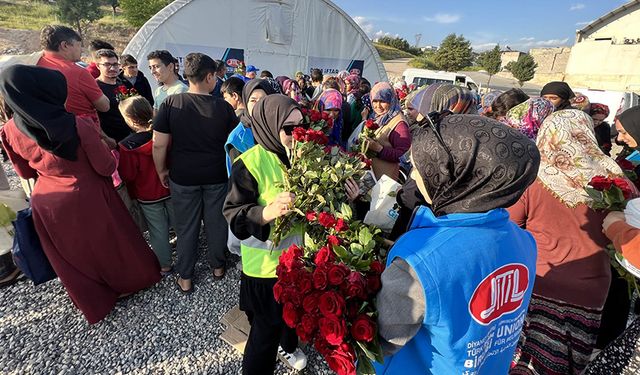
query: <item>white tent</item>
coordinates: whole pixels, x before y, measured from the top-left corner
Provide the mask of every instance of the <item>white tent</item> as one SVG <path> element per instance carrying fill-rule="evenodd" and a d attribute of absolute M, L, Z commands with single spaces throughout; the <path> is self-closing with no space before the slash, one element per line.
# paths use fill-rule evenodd
<path fill-rule="evenodd" d="M 321 68 L 325 74 L 335 74 L 342 70 L 358 73 L 372 82 L 387 80 L 386 72 L 375 48 L 365 34 L 349 16 L 329 0 L 176 0 L 155 15 L 143 26 L 129 43 L 124 52 L 133 55 L 139 62 L 140 69 L 149 77 L 146 57 L 149 52 L 160 49 L 167 49 L 180 60 L 189 52 L 201 52 L 226 62 L 230 73 L 238 61 L 271 71 L 276 76 L 281 75 L 292 76 L 297 71 L 309 73 L 312 68 Z"/>

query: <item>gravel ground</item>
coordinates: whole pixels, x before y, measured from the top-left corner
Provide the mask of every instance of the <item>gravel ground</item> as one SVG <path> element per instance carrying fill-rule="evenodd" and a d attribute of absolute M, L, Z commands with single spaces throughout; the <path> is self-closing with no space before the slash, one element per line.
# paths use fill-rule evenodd
<path fill-rule="evenodd" d="M 30 280 L 24 280 L 12 286 L 0 289 L 0 374 L 240 374 L 242 355 L 219 337 L 225 328 L 219 319 L 238 302 L 240 273 L 230 262 L 226 277 L 221 281 L 213 281 L 207 264 L 201 261 L 197 264 L 193 295 L 181 296 L 175 285 L 175 276 L 167 276 L 158 284 L 119 302 L 109 316 L 99 323 L 90 327 L 72 303 L 58 279 L 35 287 Z M 332 373 L 317 353 L 308 348 L 309 363 L 305 370 L 297 372 L 279 363 L 276 374 L 328 374 Z M 13 190 L 21 186 L 10 164 L 3 163 Z M 206 242 L 201 239 L 199 251 L 204 252 Z"/>

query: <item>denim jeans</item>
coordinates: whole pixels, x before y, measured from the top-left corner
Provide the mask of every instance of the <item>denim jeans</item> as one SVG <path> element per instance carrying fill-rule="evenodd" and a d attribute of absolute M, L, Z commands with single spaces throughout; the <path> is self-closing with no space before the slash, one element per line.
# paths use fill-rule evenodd
<path fill-rule="evenodd" d="M 176 265 L 176 269 L 181 278 L 191 280 L 197 259 L 199 234 L 202 222 L 204 222 L 204 227 L 207 240 L 209 265 L 213 268 L 221 268 L 225 266 L 226 258 L 225 252 L 228 233 L 228 225 L 222 213 L 222 209 L 227 191 L 227 183 L 209 185 L 183 186 L 170 181 L 171 198 L 175 214 L 175 228 L 177 235 L 177 249 L 178 255 Z"/>

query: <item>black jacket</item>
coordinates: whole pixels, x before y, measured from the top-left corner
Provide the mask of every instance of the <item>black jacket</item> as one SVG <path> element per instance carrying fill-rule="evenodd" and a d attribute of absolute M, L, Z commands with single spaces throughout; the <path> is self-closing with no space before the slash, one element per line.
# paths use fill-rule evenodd
<path fill-rule="evenodd" d="M 149 82 L 142 72 L 138 70 L 138 73 L 135 84 L 133 86 L 131 83 L 124 75 L 122 72 L 119 77 L 124 84 L 128 89 L 134 88 L 140 95 L 147 99 L 152 107 L 154 103 L 153 97 L 153 93 Z"/>

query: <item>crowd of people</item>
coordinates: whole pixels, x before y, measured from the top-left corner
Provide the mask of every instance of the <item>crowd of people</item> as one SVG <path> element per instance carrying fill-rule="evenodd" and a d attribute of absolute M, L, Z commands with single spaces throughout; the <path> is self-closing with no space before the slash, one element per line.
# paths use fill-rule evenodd
<path fill-rule="evenodd" d="M 328 143 L 348 149 L 366 120 L 372 120 L 380 127 L 365 141 L 376 180 L 385 175 L 403 185 L 396 195 L 399 216 L 387 238 L 392 244 L 377 300 L 379 337 L 386 360 L 375 368 L 378 373 L 573 374 L 609 374 L 640 370 L 640 320 L 627 327 L 628 312 L 634 309 L 626 282 L 616 276 L 605 248 L 609 243 L 640 267 L 640 231 L 626 222 L 624 214 L 591 209 L 584 188 L 594 176 L 628 179 L 617 162 L 640 148 L 640 106 L 618 111 L 612 125 L 606 122 L 611 108 L 572 91 L 566 82 L 549 82 L 535 98 L 518 89 L 488 92 L 482 95 L 450 83 L 435 83 L 425 87 L 410 87 L 402 81 L 369 83 L 364 77 L 344 71 L 332 77 L 317 69 L 291 77 L 274 75 L 251 65 L 230 76 L 225 63 L 197 51 L 184 57 L 181 76 L 177 59 L 167 50 L 149 51 L 146 62 L 157 85 L 154 91 L 132 55 L 119 56 L 110 43 L 98 40 L 90 42 L 91 63 L 81 67 L 82 38 L 65 26 L 46 26 L 40 34 L 44 54 L 35 66 L 15 64 L 0 72 L 1 144 L 21 179 L 36 179 L 33 191 L 28 191 L 35 227 L 46 255 L 69 296 L 91 325 L 100 321 L 113 309 L 117 299 L 144 289 L 174 274 L 177 294 L 193 293 L 200 232 L 204 227 L 207 259 L 214 280 L 224 279 L 229 252 L 240 255 L 241 280 L 238 299 L 252 326 L 243 358 L 244 374 L 272 374 L 278 353 L 296 370 L 307 366 L 294 329 L 287 328 L 273 293 L 280 253 L 301 238 L 294 231 L 274 250 L 270 240 L 273 220 L 290 213 L 296 195 L 282 190 L 296 127 L 309 127 L 302 110 L 315 108 L 333 120 Z M 21 278 L 10 256 L 11 245 L 3 243 L 0 253 L 0 286 L 10 285 Z M 0 201 L 16 211 L 27 205 L 0 178 Z M 344 189 L 359 215 L 366 213 L 357 184 L 351 180 Z M 508 325 L 511 332 L 498 340 L 495 332 Z M 487 310 L 477 310 L 481 299 L 492 302 Z M 640 194 L 633 181 L 627 180 L 634 198 Z M 613 153 L 616 142 L 623 151 Z"/>

